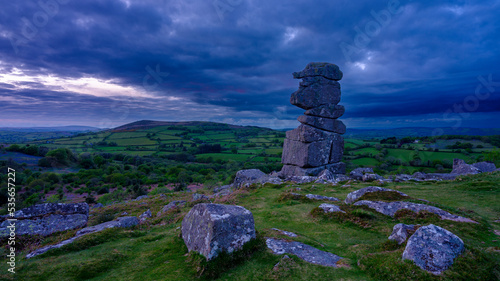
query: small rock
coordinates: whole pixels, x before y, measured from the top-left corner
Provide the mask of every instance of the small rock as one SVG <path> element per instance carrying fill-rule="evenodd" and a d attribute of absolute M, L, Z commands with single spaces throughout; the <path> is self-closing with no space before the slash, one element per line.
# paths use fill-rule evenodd
<path fill-rule="evenodd" d="M 391 234 L 388 239 L 390 240 L 394 240 L 398 242 L 398 244 L 401 244 L 405 242 L 408 238 L 411 232 L 415 231 L 415 225 L 408 225 L 400 223 L 394 226 Z"/>
<path fill-rule="evenodd" d="M 131 201 L 138 201 L 143 199 L 148 198 L 148 195 L 143 195 L 141 196 L 140 196 L 136 198 L 133 200 Z"/>
<path fill-rule="evenodd" d="M 152 214 L 150 209 L 149 209 L 143 213 L 139 216 L 139 220 L 141 223 L 147 220 L 147 219 L 152 217 Z"/>
<path fill-rule="evenodd" d="M 345 212 L 341 210 L 338 206 L 331 204 L 327 204 L 325 203 L 320 205 L 319 208 L 324 210 L 325 213 L 329 213 L 340 212 L 345 213 Z"/>
<path fill-rule="evenodd" d="M 306 197 L 313 200 L 320 200 L 337 201 L 341 201 L 338 198 L 325 196 L 318 195 L 312 194 L 307 194 Z"/>
<path fill-rule="evenodd" d="M 194 193 L 193 195 L 192 193 L 192 199 L 193 203 L 195 201 L 200 201 L 207 200 L 208 202 L 209 198 L 209 197 L 203 194 Z"/>
<path fill-rule="evenodd" d="M 103 206 L 103 204 L 99 203 L 96 204 L 92 207 L 95 209 L 104 207 Z"/>
<path fill-rule="evenodd" d="M 365 182 L 370 182 L 378 180 L 381 180 L 385 179 L 381 176 L 377 174 L 371 173 L 367 173 L 362 176 L 362 181 Z"/>
<path fill-rule="evenodd" d="M 186 203 L 186 201 L 182 200 L 175 200 L 177 201 L 173 201 L 163 207 L 162 210 L 157 213 L 157 216 L 159 216 L 164 213 L 174 208 L 176 208 L 183 207 Z"/>
<path fill-rule="evenodd" d="M 127 216 L 128 214 L 125 210 L 122 214 L 121 212 L 121 216 Z"/>
<path fill-rule="evenodd" d="M 236 173 L 235 179 L 232 185 L 236 188 L 239 188 L 248 183 L 251 184 L 256 183 L 254 182 L 262 177 L 266 176 L 266 174 L 261 171 L 257 169 L 247 169 L 245 170 L 241 170 Z"/>
<path fill-rule="evenodd" d="M 435 225 L 431 224 L 419 228 L 409 239 L 402 257 L 405 259 L 411 260 L 418 266 L 424 270 L 436 275 L 440 274 L 452 265 L 454 260 L 464 249 L 464 243 L 459 237 L 447 230 Z"/>

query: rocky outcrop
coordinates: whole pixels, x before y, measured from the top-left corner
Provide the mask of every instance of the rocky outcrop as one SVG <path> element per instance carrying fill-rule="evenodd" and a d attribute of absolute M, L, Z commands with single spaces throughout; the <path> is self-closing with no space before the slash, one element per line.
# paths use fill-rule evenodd
<path fill-rule="evenodd" d="M 236 173 L 235 180 L 231 186 L 237 189 L 243 187 L 247 187 L 253 184 L 264 184 L 268 183 L 275 184 L 281 184 L 282 180 L 276 176 L 272 174 L 268 175 L 257 169 L 249 169 L 245 170 L 241 170 Z"/>
<path fill-rule="evenodd" d="M 406 209 L 417 213 L 421 211 L 427 211 L 439 215 L 441 219 L 445 220 L 449 220 L 459 222 L 478 223 L 473 220 L 449 213 L 441 209 L 436 207 L 423 204 L 399 201 L 393 202 L 371 201 L 365 200 L 361 200 L 353 204 L 356 206 L 361 206 L 363 205 L 375 210 L 380 213 L 393 217 L 398 210 Z"/>
<path fill-rule="evenodd" d="M 152 217 L 152 214 L 150 209 L 149 209 L 143 213 L 139 216 L 139 220 L 141 224 L 142 223 L 146 221 L 148 219 Z"/>
<path fill-rule="evenodd" d="M 356 201 L 360 198 L 365 194 L 367 193 L 378 192 L 397 192 L 399 195 L 404 196 L 409 196 L 399 191 L 394 190 L 380 187 L 376 186 L 368 186 L 370 187 L 363 188 L 352 192 L 348 194 L 346 199 L 345 200 L 345 204 L 350 204 Z"/>
<path fill-rule="evenodd" d="M 413 232 L 415 231 L 416 227 L 415 225 L 408 225 L 400 223 L 394 226 L 391 235 L 387 238 L 390 240 L 394 240 L 400 244 L 404 243 Z"/>
<path fill-rule="evenodd" d="M 198 252 L 209 260 L 216 257 L 222 250 L 230 253 L 241 248 L 243 245 L 256 237 L 253 214 L 242 206 L 213 204 L 202 203 L 194 206 L 183 219 L 182 224 L 182 237 L 189 251 L 194 251 Z"/>
<path fill-rule="evenodd" d="M 181 200 L 175 200 L 177 201 L 173 201 L 163 207 L 157 214 L 157 216 L 159 216 L 164 213 L 170 210 L 175 208 L 179 208 L 185 206 L 186 202 L 187 201 Z"/>
<path fill-rule="evenodd" d="M 88 203 L 65 204 L 59 203 L 47 203 L 32 206 L 15 212 L 14 217 L 18 221 L 15 221 L 15 232 L 17 236 L 28 235 L 36 235 L 47 236 L 57 232 L 75 229 L 83 227 L 87 225 L 89 209 Z M 0 224 L 0 237 L 5 237 L 9 236 L 13 222 L 6 220 Z M 8 219 L 11 217 L 3 217 L 3 219 Z"/>
<path fill-rule="evenodd" d="M 321 209 L 326 213 L 333 213 L 338 212 L 345 213 L 345 212 L 341 210 L 338 206 L 331 204 L 322 204 L 318 207 Z"/>
<path fill-rule="evenodd" d="M 76 233 L 76 236 L 66 240 L 54 245 L 50 245 L 36 250 L 26 255 L 27 259 L 37 256 L 46 252 L 52 249 L 56 249 L 69 244 L 73 242 L 77 239 L 84 235 L 99 232 L 108 228 L 121 227 L 123 228 L 130 227 L 137 225 L 140 221 L 135 217 L 120 217 L 118 219 L 93 226 L 82 229 Z"/>
<path fill-rule="evenodd" d="M 307 194 L 305 196 L 309 199 L 314 200 L 318 200 L 335 201 L 341 201 L 338 198 L 325 196 L 312 194 Z"/>
<path fill-rule="evenodd" d="M 370 173 L 370 174 L 374 173 L 373 169 L 371 168 L 357 168 L 353 170 L 349 173 L 349 175 L 352 179 L 361 181 L 365 173 Z"/>
<path fill-rule="evenodd" d="M 403 259 L 407 259 L 412 261 L 422 269 L 434 274 L 440 274 L 452 265 L 455 258 L 461 254 L 464 249 L 464 243 L 459 237 L 447 230 L 435 225 L 431 224 L 419 228 L 409 239 L 406 247 L 402 255 Z"/>
<path fill-rule="evenodd" d="M 197 201 L 208 201 L 209 199 L 209 197 L 203 194 L 195 193 L 193 194 L 192 195 L 192 202 Z"/>
<path fill-rule="evenodd" d="M 472 164 L 466 164 L 464 160 L 460 159 L 454 159 L 453 162 L 453 169 L 451 173 L 451 174 L 464 175 L 473 174 L 477 174 L 487 172 L 493 172 L 497 169 L 496 168 L 495 164 L 491 162 L 480 162 Z"/>
<path fill-rule="evenodd" d="M 273 253 L 277 255 L 285 254 L 286 253 L 295 255 L 301 259 L 307 262 L 324 266 L 337 267 L 337 262 L 344 258 L 334 254 L 322 251 L 311 246 L 298 242 L 293 241 L 291 242 L 271 238 L 267 238 L 266 241 L 267 247 L 272 250 Z"/>
<path fill-rule="evenodd" d="M 323 170 L 328 170 L 333 174 L 345 174 L 345 164 L 341 162 L 344 148 L 344 141 L 341 135 L 345 133 L 346 128 L 342 121 L 336 120 L 344 114 L 345 108 L 338 104 L 340 100 L 340 85 L 337 81 L 341 79 L 343 75 L 338 66 L 328 63 L 309 63 L 303 71 L 294 73 L 294 78 L 302 80 L 297 91 L 292 94 L 290 100 L 291 104 L 307 110 L 304 115 L 299 117 L 298 121 L 302 123 L 299 127 L 286 133 L 283 150 L 282 159 L 283 167 L 280 173 L 281 178 L 287 179 L 304 176 L 318 176 Z"/>

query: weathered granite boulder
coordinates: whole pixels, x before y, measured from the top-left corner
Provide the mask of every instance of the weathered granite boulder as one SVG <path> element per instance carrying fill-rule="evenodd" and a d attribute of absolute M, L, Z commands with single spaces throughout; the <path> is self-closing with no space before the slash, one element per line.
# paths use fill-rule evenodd
<path fill-rule="evenodd" d="M 326 266 L 333 267 L 337 267 L 337 262 L 343 258 L 337 255 L 319 250 L 309 245 L 294 241 L 290 242 L 285 241 L 271 238 L 267 238 L 266 241 L 267 247 L 272 250 L 273 254 L 279 255 L 287 253 L 296 255 L 303 260 L 310 263 Z"/>
<path fill-rule="evenodd" d="M 239 188 L 248 183 L 253 184 L 257 180 L 267 175 L 261 171 L 257 169 L 247 169 L 245 170 L 241 170 L 236 173 L 235 179 L 232 185 L 236 188 Z"/>
<path fill-rule="evenodd" d="M 328 79 L 336 81 L 341 80 L 343 76 L 342 72 L 337 65 L 329 63 L 321 62 L 310 62 L 305 68 L 305 69 L 299 72 L 294 72 L 292 76 L 296 79 L 301 79 L 307 77 L 312 77 L 321 76 Z"/>
<path fill-rule="evenodd" d="M 441 219 L 461 222 L 478 223 L 473 220 L 449 213 L 441 209 L 436 207 L 423 204 L 399 201 L 391 202 L 361 200 L 353 204 L 356 206 L 366 205 L 370 208 L 375 210 L 380 213 L 393 217 L 398 210 L 407 209 L 416 213 L 423 211 L 427 211 L 439 215 Z"/>
<path fill-rule="evenodd" d="M 335 105 L 339 103 L 341 94 L 340 88 L 340 84 L 338 82 L 326 79 L 322 77 L 314 77 L 312 78 L 303 78 L 303 82 L 301 83 L 299 88 L 296 92 L 292 93 L 290 101 L 291 104 L 307 110 L 324 105 Z"/>
<path fill-rule="evenodd" d="M 330 163 L 334 163 L 339 161 L 341 156 L 334 153 L 331 153 L 333 145 L 335 151 L 343 150 L 343 141 L 338 141 L 326 140 L 309 143 L 304 143 L 288 139 L 284 139 L 284 147 L 282 159 L 282 164 L 293 165 L 300 167 L 316 167 L 326 165 Z"/>
<path fill-rule="evenodd" d="M 345 112 L 345 108 L 343 105 L 339 105 L 335 104 L 336 105 L 324 105 L 307 110 L 304 114 L 307 115 L 336 119 L 342 116 Z"/>
<path fill-rule="evenodd" d="M 139 222 L 136 217 L 121 217 L 116 220 L 108 222 L 103 223 L 95 226 L 87 227 L 77 232 L 76 236 L 53 245 L 46 246 L 36 250 L 26 255 L 27 259 L 37 256 L 46 252 L 52 249 L 59 248 L 65 245 L 69 244 L 73 242 L 80 237 L 84 235 L 101 231 L 108 228 L 119 227 L 130 227 L 138 224 Z"/>
<path fill-rule="evenodd" d="M 370 182 L 378 180 L 384 180 L 384 177 L 381 176 L 377 174 L 367 173 L 362 176 L 362 181 L 365 182 Z"/>
<path fill-rule="evenodd" d="M 177 208 L 183 207 L 186 203 L 186 201 L 182 200 L 175 200 L 177 201 L 173 201 L 163 207 L 157 214 L 157 216 L 159 216 L 164 213 L 172 209 Z"/>
<path fill-rule="evenodd" d="M 312 194 L 307 194 L 305 195 L 308 199 L 315 200 L 319 200 L 336 201 L 341 201 L 338 198 L 325 196 Z"/>
<path fill-rule="evenodd" d="M 394 240 L 398 242 L 398 244 L 402 244 L 403 243 L 408 239 L 409 235 L 415 231 L 416 226 L 414 225 L 408 225 L 400 223 L 394 226 L 391 235 L 387 238 L 390 240 Z"/>
<path fill-rule="evenodd" d="M 203 194 L 195 193 L 193 194 L 192 195 L 192 199 L 193 203 L 195 201 L 208 201 L 209 199 L 209 197 Z"/>
<path fill-rule="evenodd" d="M 142 223 L 146 221 L 148 219 L 152 217 L 152 214 L 150 209 L 148 209 L 148 210 L 142 213 L 139 217 L 140 224 L 141 223 Z"/>
<path fill-rule="evenodd" d="M 394 190 L 386 188 L 384 188 L 376 186 L 368 186 L 370 187 L 363 188 L 352 192 L 348 194 L 345 200 L 345 204 L 350 204 L 356 201 L 364 195 L 364 194 L 374 192 L 396 192 L 398 193 L 402 196 L 409 196 L 399 191 Z"/>
<path fill-rule="evenodd" d="M 148 195 L 143 195 L 139 196 L 136 198 L 131 201 L 137 201 L 148 198 Z"/>
<path fill-rule="evenodd" d="M 338 163 L 330 164 L 318 167 L 304 168 L 292 165 L 284 165 L 280 173 L 280 178 L 289 179 L 295 176 L 297 177 L 308 176 L 317 176 L 326 169 L 330 171 L 333 174 L 345 174 L 345 163 L 340 162 Z"/>
<path fill-rule="evenodd" d="M 321 209 L 326 213 L 330 213 L 339 212 L 345 213 L 345 212 L 341 210 L 338 206 L 332 204 L 328 204 L 324 203 L 325 204 L 322 204 L 318 207 Z"/>
<path fill-rule="evenodd" d="M 453 162 L 453 169 L 451 173 L 454 174 L 463 175 L 472 174 L 476 174 L 480 173 L 480 170 L 477 168 L 471 165 L 465 163 L 465 161 L 461 159 L 454 159 Z"/>
<path fill-rule="evenodd" d="M 349 176 L 353 179 L 361 181 L 365 173 L 374 173 L 373 169 L 371 168 L 357 168 L 353 170 L 349 173 Z"/>
<path fill-rule="evenodd" d="M 243 245 L 256 237 L 253 215 L 250 211 L 240 206 L 201 203 L 194 206 L 184 218 L 182 222 L 182 237 L 189 251 L 197 251 L 209 260 L 217 256 L 222 251 L 226 251 L 230 253 L 241 248 Z"/>
<path fill-rule="evenodd" d="M 80 228 L 87 225 L 89 208 L 87 203 L 66 204 L 58 203 L 47 203 L 32 206 L 15 212 L 14 217 L 18 221 L 15 221 L 15 232 L 17 236 L 28 235 L 36 235 L 47 236 L 57 232 Z M 6 237 L 10 235 L 10 230 L 13 226 L 13 222 L 6 220 L 0 224 L 0 237 Z M 9 219 L 5 215 L 2 219 Z"/>
<path fill-rule="evenodd" d="M 405 250 L 402 255 L 403 259 L 411 260 L 422 269 L 434 274 L 440 274 L 452 265 L 455 258 L 459 256 L 464 251 L 464 243 L 459 237 L 447 230 L 435 225 L 431 224 L 419 228 L 409 239 Z"/>
<path fill-rule="evenodd" d="M 57 232 L 70 230 L 80 228 L 86 226 L 89 218 L 83 214 L 73 214 L 71 215 L 48 215 L 44 217 L 38 217 L 30 219 L 19 220 L 15 222 L 15 232 L 17 236 L 28 235 L 36 235 L 47 236 Z M 7 227 L 13 224 L 6 220 L 0 224 L 0 237 L 9 237 L 10 231 Z"/>
<path fill-rule="evenodd" d="M 50 214 L 70 215 L 73 214 L 82 214 L 88 216 L 89 211 L 89 207 L 87 203 L 74 203 L 70 204 L 56 203 L 47 203 L 43 204 L 34 205 L 30 207 L 19 210 L 15 212 L 15 219 L 24 219 L 34 217 L 39 217 Z"/>
<path fill-rule="evenodd" d="M 490 162 L 480 162 L 472 164 L 472 166 L 478 169 L 481 173 L 488 172 L 494 172 L 496 169 L 496 167 L 494 163 Z"/>
<path fill-rule="evenodd" d="M 286 132 L 286 139 L 306 143 L 310 143 L 320 141 L 329 140 L 343 143 L 343 138 L 341 135 L 326 131 L 318 129 L 308 125 L 300 124 L 296 129 L 292 130 Z"/>
<path fill-rule="evenodd" d="M 302 115 L 297 118 L 297 119 L 300 123 L 304 124 L 323 130 L 331 132 L 340 134 L 344 134 L 346 132 L 346 128 L 345 124 L 341 121 L 337 119 L 333 119 L 313 116 L 306 115 Z"/>

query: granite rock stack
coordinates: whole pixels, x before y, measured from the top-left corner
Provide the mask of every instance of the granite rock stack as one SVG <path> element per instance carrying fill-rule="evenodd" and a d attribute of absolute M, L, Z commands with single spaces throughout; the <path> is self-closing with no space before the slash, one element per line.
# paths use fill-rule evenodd
<path fill-rule="evenodd" d="M 329 170 L 332 174 L 345 174 L 345 164 L 341 161 L 344 148 L 344 141 L 342 136 L 346 131 L 346 126 L 338 118 L 344 114 L 345 110 L 344 106 L 338 105 L 341 97 L 340 85 L 338 81 L 342 79 L 343 74 L 337 65 L 329 63 L 320 63 L 314 62 L 308 64 L 303 71 L 293 73 L 294 79 L 302 79 L 298 90 L 291 95 L 290 103 L 307 111 L 297 119 L 302 124 L 297 128 L 287 132 L 284 144 L 282 158 L 283 168 L 279 175 L 283 178 L 287 178 L 295 176 L 316 176 L 325 170 Z"/>

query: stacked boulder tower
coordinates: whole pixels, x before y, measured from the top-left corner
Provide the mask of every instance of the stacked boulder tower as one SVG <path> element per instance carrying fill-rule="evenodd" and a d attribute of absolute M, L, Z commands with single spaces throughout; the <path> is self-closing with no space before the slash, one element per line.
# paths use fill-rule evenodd
<path fill-rule="evenodd" d="M 336 64 L 312 62 L 308 64 L 303 71 L 293 73 L 294 79 L 302 79 L 298 90 L 291 95 L 290 103 L 307 111 L 302 115 L 297 120 L 301 123 L 298 128 L 286 132 L 286 138 L 284 142 L 282 158 L 283 167 L 280 173 L 281 178 L 288 178 L 294 176 L 316 176 L 326 170 L 333 174 L 345 174 L 345 163 L 341 162 L 344 148 L 344 141 L 342 136 L 346 131 L 346 127 L 342 121 L 338 120 L 345 112 L 344 106 L 339 105 L 341 93 L 339 80 L 344 76 Z"/>

